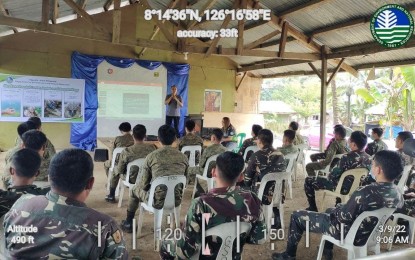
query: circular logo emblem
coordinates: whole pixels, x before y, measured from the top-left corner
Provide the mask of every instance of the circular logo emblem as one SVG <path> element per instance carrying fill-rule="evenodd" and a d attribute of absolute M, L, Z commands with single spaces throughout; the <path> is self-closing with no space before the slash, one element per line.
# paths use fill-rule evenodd
<path fill-rule="evenodd" d="M 412 35 L 414 30 L 414 24 L 412 16 L 406 9 L 399 5 L 393 4 L 388 4 L 378 9 L 373 16 L 370 24 L 371 32 L 375 40 L 385 47 L 390 48 L 396 48 L 401 46 L 408 42 Z"/>

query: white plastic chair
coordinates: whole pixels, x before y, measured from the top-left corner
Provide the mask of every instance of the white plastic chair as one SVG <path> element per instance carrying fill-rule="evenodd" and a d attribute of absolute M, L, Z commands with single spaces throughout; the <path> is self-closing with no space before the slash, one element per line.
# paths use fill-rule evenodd
<path fill-rule="evenodd" d="M 367 256 L 368 250 L 372 251 L 376 254 L 380 254 L 380 244 L 376 242 L 376 236 L 380 236 L 379 227 L 380 225 L 384 225 L 385 223 L 397 208 L 382 208 L 376 210 L 363 212 L 356 218 L 351 227 L 344 240 L 342 245 L 341 240 L 337 240 L 329 235 L 323 235 L 320 244 L 318 253 L 317 260 L 320 260 L 322 257 L 325 241 L 328 241 L 348 251 L 348 259 L 353 259 Z M 376 217 L 378 221 L 376 225 L 372 231 L 365 245 L 361 246 L 354 246 L 354 241 L 358 230 L 363 221 L 369 217 Z"/>
<path fill-rule="evenodd" d="M 414 225 L 415 227 L 415 217 L 413 217 L 403 214 L 399 213 L 395 213 L 394 215 L 393 213 L 393 221 L 391 225 L 392 229 L 392 232 L 390 232 L 390 236 L 389 240 L 393 239 L 396 229 L 395 227 L 397 224 L 398 219 L 403 219 L 408 221 L 409 223 L 409 231 L 410 237 L 409 237 L 411 246 L 414 242 L 414 238 L 415 230 Z M 389 243 L 388 246 L 387 250 L 390 251 L 392 248 L 392 244 L 394 243 Z"/>
<path fill-rule="evenodd" d="M 141 177 L 140 172 L 141 174 L 141 169 L 144 163 L 145 159 L 146 158 L 139 158 L 141 159 L 137 159 L 127 164 L 127 169 L 125 180 L 122 180 L 120 177 L 119 183 L 120 181 L 119 187 L 120 185 L 120 192 L 118 205 L 119 209 L 122 205 L 122 202 L 124 194 L 124 188 L 126 187 L 130 189 L 135 184 L 131 184 L 129 181 L 129 180 L 131 169 L 132 166 L 136 166 L 139 168 L 139 172 L 137 176 L 136 183 L 136 185 L 139 181 Z"/>
<path fill-rule="evenodd" d="M 224 223 L 208 229 L 206 231 L 206 237 L 213 236 L 220 237 L 222 242 L 221 246 L 217 254 L 216 259 L 227 260 L 231 260 L 235 258 L 232 254 L 233 249 L 228 247 L 231 246 L 235 243 L 234 242 L 238 235 L 245 233 L 249 233 L 251 229 L 251 224 L 246 222 L 240 222 L 240 227 L 239 234 L 237 234 L 237 230 L 236 228 L 237 222 L 227 222 L 229 223 Z M 198 252 L 194 256 L 189 259 L 194 260 L 198 260 L 200 256 L 200 250 L 204 249 L 199 247 Z M 227 247 L 227 250 L 224 249 Z M 206 245 L 201 245 L 204 246 Z"/>
<path fill-rule="evenodd" d="M 0 259 L 8 259 L 5 256 L 5 242 L 6 244 L 5 238 L 5 234 L 3 224 L 4 219 L 5 215 L 4 215 L 0 217 L 0 249 Z"/>
<path fill-rule="evenodd" d="M 289 162 L 286 169 L 286 172 L 290 173 L 291 175 L 288 181 L 287 180 L 287 185 L 289 190 L 290 198 L 291 199 L 293 198 L 292 191 L 292 179 L 294 174 L 296 161 L 299 155 L 299 153 L 292 153 L 284 156 L 284 158 L 289 160 Z"/>
<path fill-rule="evenodd" d="M 317 179 L 317 177 L 327 177 L 327 176 L 330 172 L 330 168 L 332 163 L 336 158 L 340 160 L 344 154 L 336 154 L 331 161 L 324 169 L 320 170 L 315 170 L 316 174 L 315 178 Z"/>
<path fill-rule="evenodd" d="M 112 179 L 114 169 L 115 167 L 115 163 L 117 156 L 121 154 L 121 152 L 127 147 L 119 147 L 114 149 L 112 155 L 111 166 L 110 166 L 107 178 L 107 188 L 108 192 L 110 189 L 111 177 Z M 118 187 L 117 188 L 118 190 Z"/>
<path fill-rule="evenodd" d="M 186 177 L 183 175 L 172 175 L 168 176 L 164 176 L 156 178 L 151 184 L 151 186 L 148 201 L 140 203 L 140 209 L 138 223 L 138 228 L 137 235 L 140 236 L 144 217 L 144 211 L 150 212 L 154 214 L 154 240 L 155 246 L 154 248 L 157 252 L 159 249 L 159 243 L 161 239 L 158 230 L 161 230 L 163 214 L 169 214 L 172 219 L 170 224 L 173 229 L 173 224 L 174 222 L 177 229 L 179 226 L 181 204 L 177 208 L 175 205 L 175 187 L 180 184 L 184 185 L 183 186 L 183 193 L 185 188 L 186 183 Z M 167 188 L 164 204 L 162 209 L 157 209 L 152 206 L 156 187 L 164 184 Z"/>
<path fill-rule="evenodd" d="M 247 157 L 250 152 L 252 152 L 251 155 L 259 150 L 259 147 L 256 145 L 251 145 L 253 146 L 248 146 L 245 150 L 243 157 L 244 161 L 245 161 L 250 158 L 247 158 Z"/>
<path fill-rule="evenodd" d="M 194 198 L 196 191 L 197 184 L 199 181 L 199 179 L 207 182 L 208 187 L 208 191 L 212 189 L 214 184 L 213 183 L 213 178 L 208 178 L 208 172 L 209 166 L 211 162 L 216 161 L 218 155 L 214 155 L 210 157 L 206 160 L 205 166 L 203 171 L 203 175 L 196 174 L 196 176 L 193 193 L 192 195 L 192 199 Z"/>
<path fill-rule="evenodd" d="M 260 186 L 258 192 L 258 197 L 261 201 L 262 199 L 267 182 L 275 181 L 275 185 L 272 202 L 268 205 L 262 205 L 264 213 L 266 220 L 268 231 L 271 227 L 271 221 L 273 210 L 272 211 L 273 206 L 277 206 L 279 208 L 281 224 L 282 230 L 285 227 L 284 222 L 284 210 L 283 206 L 281 192 L 282 194 L 282 186 L 283 180 L 288 181 L 291 177 L 291 173 L 287 172 L 272 172 L 274 173 L 269 173 L 264 176 L 263 177 L 260 183 Z"/>
<path fill-rule="evenodd" d="M 410 173 L 411 173 L 412 165 L 407 165 L 403 167 L 405 168 L 404 169 L 402 175 L 397 185 L 398 190 L 403 194 L 404 193 L 404 189 Z"/>
<path fill-rule="evenodd" d="M 293 177 L 294 175 L 294 181 L 298 180 L 297 179 L 298 171 L 298 164 L 301 164 L 303 169 L 303 174 L 307 173 L 306 172 L 306 165 L 305 161 L 306 156 L 306 152 L 309 148 L 309 145 L 306 143 L 304 143 L 299 145 L 293 146 L 299 149 L 299 154 L 295 165 L 294 172 Z"/>
<path fill-rule="evenodd" d="M 188 152 L 190 153 L 189 160 L 189 167 L 195 167 L 196 165 L 196 153 L 198 150 L 199 154 L 201 154 L 202 148 L 200 145 L 190 145 L 188 146 L 184 146 L 181 150 L 182 153 Z"/>
<path fill-rule="evenodd" d="M 346 203 L 350 197 L 350 196 L 360 185 L 361 180 L 363 176 L 367 176 L 368 172 L 369 171 L 365 168 L 354 168 L 356 169 L 351 169 L 346 171 L 342 174 L 338 183 L 336 187 L 335 191 L 325 190 L 323 192 L 323 196 L 321 210 L 325 209 L 326 201 L 326 197 L 337 197 L 341 198 L 342 202 L 342 203 Z M 353 176 L 353 182 L 351 187 L 348 193 L 346 194 L 341 194 L 341 190 L 343 185 L 344 180 L 347 176 Z"/>

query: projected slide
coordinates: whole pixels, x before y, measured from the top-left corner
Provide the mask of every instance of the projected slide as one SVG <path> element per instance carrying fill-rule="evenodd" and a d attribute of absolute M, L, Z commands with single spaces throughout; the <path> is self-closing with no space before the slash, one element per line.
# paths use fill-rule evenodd
<path fill-rule="evenodd" d="M 162 85 L 158 83 L 123 82 L 102 81 L 98 83 L 98 100 L 99 102 L 98 117 L 112 119 L 161 119 L 164 107 L 163 102 L 163 94 Z"/>

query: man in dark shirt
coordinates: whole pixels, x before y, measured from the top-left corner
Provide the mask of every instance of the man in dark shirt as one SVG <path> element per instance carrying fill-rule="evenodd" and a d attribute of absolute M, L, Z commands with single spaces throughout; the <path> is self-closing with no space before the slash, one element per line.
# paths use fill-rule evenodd
<path fill-rule="evenodd" d="M 299 210 L 292 212 L 286 251 L 281 253 L 274 253 L 271 258 L 275 260 L 290 259 L 295 259 L 298 244 L 300 241 L 303 233 L 306 229 L 306 222 L 309 221 L 309 231 L 315 233 L 320 233 L 329 235 L 339 240 L 341 235 L 340 226 L 344 223 L 344 237 L 345 237 L 356 218 L 363 212 L 376 210 L 384 207 L 391 208 L 398 208 L 402 206 L 403 200 L 402 196 L 393 183 L 394 179 L 402 172 L 403 168 L 400 157 L 396 152 L 384 150 L 377 153 L 373 159 L 371 172 L 376 179 L 376 183 L 360 187 L 353 193 L 347 203 L 343 205 L 339 204 L 334 208 L 330 208 L 324 213 L 317 213 L 303 210 Z M 354 245 L 361 246 L 365 244 L 377 221 L 370 221 L 365 220 L 360 227 L 355 238 Z M 324 254 L 328 259 L 332 259 L 332 253 L 333 243 L 326 242 L 324 250 Z"/>
<path fill-rule="evenodd" d="M 174 124 L 174 128 L 176 131 L 176 136 L 180 138 L 179 128 L 180 112 L 180 108 L 183 107 L 183 102 L 181 97 L 177 92 L 177 88 L 174 84 L 172 87 L 171 85 L 171 94 L 168 94 L 165 99 L 166 111 L 166 125 L 172 126 L 171 125 L 172 121 Z"/>
<path fill-rule="evenodd" d="M 245 139 L 238 153 L 243 156 L 244 156 L 245 151 L 248 147 L 257 145 L 256 143 L 258 138 L 258 134 L 261 129 L 262 131 L 262 126 L 256 124 L 252 125 L 252 129 L 251 134 L 252 138 Z M 245 159 L 246 163 L 249 159 L 249 158 L 252 154 L 253 153 L 248 153 L 247 157 Z"/>

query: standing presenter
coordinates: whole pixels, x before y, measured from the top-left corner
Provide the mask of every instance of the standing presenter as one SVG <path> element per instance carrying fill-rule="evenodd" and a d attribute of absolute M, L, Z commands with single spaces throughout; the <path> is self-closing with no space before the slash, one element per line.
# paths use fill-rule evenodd
<path fill-rule="evenodd" d="M 171 126 L 172 120 L 174 124 L 174 128 L 176 131 L 176 136 L 178 137 L 180 136 L 179 131 L 180 110 L 181 107 L 183 106 L 182 99 L 177 93 L 177 88 L 175 85 L 171 86 L 171 94 L 168 94 L 165 99 L 166 111 L 166 125 L 167 125 Z"/>

